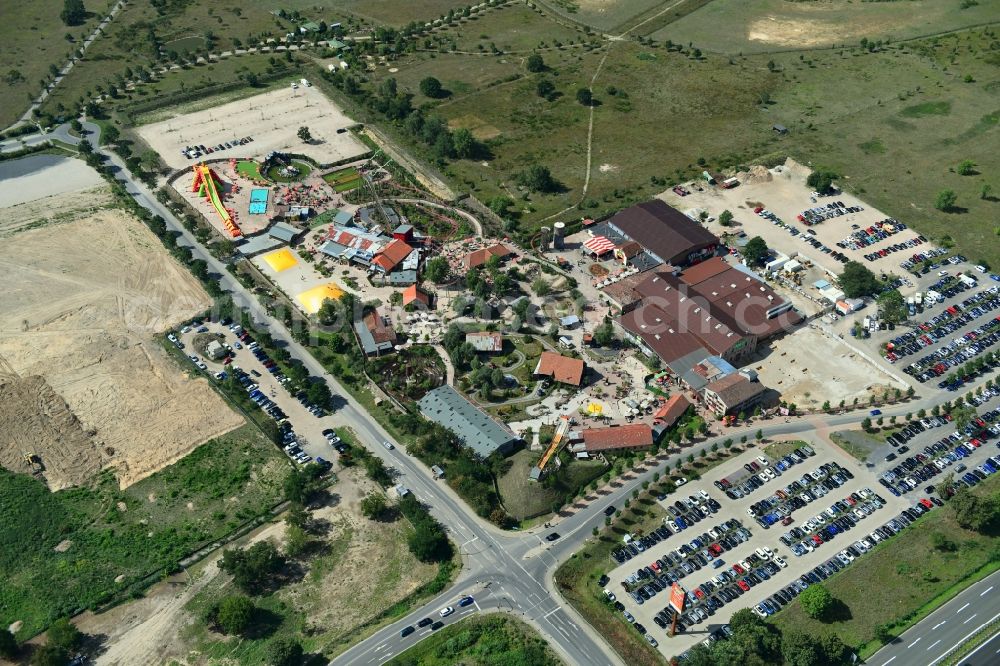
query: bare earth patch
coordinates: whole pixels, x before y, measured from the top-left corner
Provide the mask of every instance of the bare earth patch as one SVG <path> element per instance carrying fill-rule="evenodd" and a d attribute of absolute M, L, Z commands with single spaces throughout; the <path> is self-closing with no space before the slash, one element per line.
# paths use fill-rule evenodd
<path fill-rule="evenodd" d="M 205 441 L 239 426 L 243 422 L 203 380 L 185 377 L 155 338 L 158 333 L 208 307 L 211 301 L 194 277 L 169 256 L 155 236 L 141 223 L 121 210 L 95 208 L 107 194 L 74 192 L 47 198 L 45 204 L 63 212 L 59 224 L 45 224 L 11 234 L 11 224 L 24 228 L 24 208 L 0 210 L 0 264 L 7 278 L 0 300 L 0 391 L 20 398 L 2 403 L 0 422 L 8 427 L 0 429 L 0 464 L 24 472 L 23 453 L 39 454 L 51 489 L 80 483 L 104 466 L 114 466 L 123 488 L 179 459 Z M 75 217 L 70 200 L 89 212 Z"/>

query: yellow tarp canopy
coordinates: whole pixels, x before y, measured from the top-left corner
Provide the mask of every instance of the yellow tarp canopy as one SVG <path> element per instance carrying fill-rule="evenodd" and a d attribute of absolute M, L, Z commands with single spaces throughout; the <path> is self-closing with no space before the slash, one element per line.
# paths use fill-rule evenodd
<path fill-rule="evenodd" d="M 263 256 L 263 260 L 276 272 L 281 272 L 298 265 L 298 261 L 290 250 L 286 248 L 283 248 L 272 252 Z"/>
<path fill-rule="evenodd" d="M 296 298 L 302 306 L 304 311 L 309 314 L 314 314 L 318 312 L 324 300 L 329 299 L 337 301 L 344 292 L 336 284 L 328 283 L 311 289 L 296 296 Z"/>

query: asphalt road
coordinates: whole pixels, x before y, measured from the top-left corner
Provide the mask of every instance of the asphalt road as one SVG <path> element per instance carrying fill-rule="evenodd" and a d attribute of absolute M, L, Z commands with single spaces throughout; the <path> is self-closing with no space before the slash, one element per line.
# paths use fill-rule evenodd
<path fill-rule="evenodd" d="M 982 644 L 975 650 L 960 661 L 959 666 L 994 666 L 1000 662 L 1000 629 L 988 641 Z"/>
<path fill-rule="evenodd" d="M 435 481 L 428 468 L 398 447 L 389 452 L 380 443 L 392 439 L 285 328 L 217 261 L 143 185 L 133 180 L 119 157 L 109 152 L 100 151 L 138 203 L 165 220 L 168 228 L 179 233 L 178 245 L 190 247 L 194 257 L 204 260 L 238 307 L 246 311 L 314 375 L 322 377 L 345 402 L 336 413 L 341 424 L 353 428 L 363 445 L 386 462 L 418 499 L 430 505 L 432 514 L 445 526 L 462 554 L 464 567 L 454 586 L 412 613 L 345 651 L 331 663 L 338 665 L 380 664 L 428 634 L 425 629 L 401 640 L 399 630 L 425 617 L 437 618 L 437 610 L 450 604 L 458 611 L 442 621 L 451 623 L 470 613 L 503 610 L 523 618 L 541 632 L 569 663 L 585 666 L 622 663 L 595 629 L 583 621 L 573 609 L 564 604 L 553 588 L 552 575 L 559 563 L 578 550 L 591 535 L 592 528 L 603 524 L 603 510 L 609 505 L 621 506 L 621 502 L 657 471 L 664 471 L 678 456 L 655 459 L 620 477 L 611 491 L 559 521 L 557 529 L 561 537 L 552 544 L 542 540 L 548 530 L 506 533 L 475 515 L 444 482 Z M 807 432 L 820 427 L 826 428 L 858 424 L 866 412 L 859 412 L 782 420 L 762 421 L 758 425 L 766 437 Z M 972 622 L 1000 612 L 1000 595 L 985 595 L 971 605 L 976 615 Z M 900 415 L 932 406 L 930 398 L 882 409 L 884 415 Z M 698 452 L 731 435 L 728 431 L 684 451 L 684 455 Z M 454 602 L 467 593 L 475 596 L 476 604 L 459 610 Z M 92 144 L 97 145 L 97 125 L 83 123 Z M 65 134 L 67 143 L 75 144 L 77 140 Z"/>
<path fill-rule="evenodd" d="M 923 664 L 933 666 L 951 650 L 962 643 L 988 623 L 1000 616 L 1000 571 L 966 589 L 867 660 L 868 664 L 875 666 Z M 990 660 L 982 650 L 977 654 L 972 664 L 996 664 L 1000 662 L 995 653 L 1000 645 L 995 638 Z"/>

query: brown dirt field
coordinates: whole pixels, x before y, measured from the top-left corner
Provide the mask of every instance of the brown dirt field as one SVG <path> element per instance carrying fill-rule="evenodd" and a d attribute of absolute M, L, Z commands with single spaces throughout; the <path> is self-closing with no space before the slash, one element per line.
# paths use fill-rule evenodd
<path fill-rule="evenodd" d="M 185 377 L 155 339 L 155 335 L 206 308 L 212 302 L 196 280 L 168 254 L 143 224 L 120 210 L 108 208 L 106 191 L 66 193 L 0 211 L 0 266 L 8 282 L 0 297 L 0 366 L 5 376 L 3 391 L 18 399 L 3 402 L 0 435 L 0 462 L 23 472 L 22 449 L 29 440 L 47 468 L 46 479 L 52 490 L 82 483 L 100 467 L 113 466 L 123 488 L 186 455 L 204 441 L 239 426 L 243 422 L 203 380 Z"/>

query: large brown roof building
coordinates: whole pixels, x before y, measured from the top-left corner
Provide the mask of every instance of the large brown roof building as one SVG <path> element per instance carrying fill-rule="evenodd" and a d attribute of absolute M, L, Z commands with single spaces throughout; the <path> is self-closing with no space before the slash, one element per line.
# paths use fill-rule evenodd
<path fill-rule="evenodd" d="M 638 243 L 660 263 L 669 263 L 675 265 L 685 265 L 713 255 L 719 243 L 719 239 L 706 229 L 661 200 L 652 200 L 622 210 L 608 221 L 609 226 L 627 239 Z"/>

